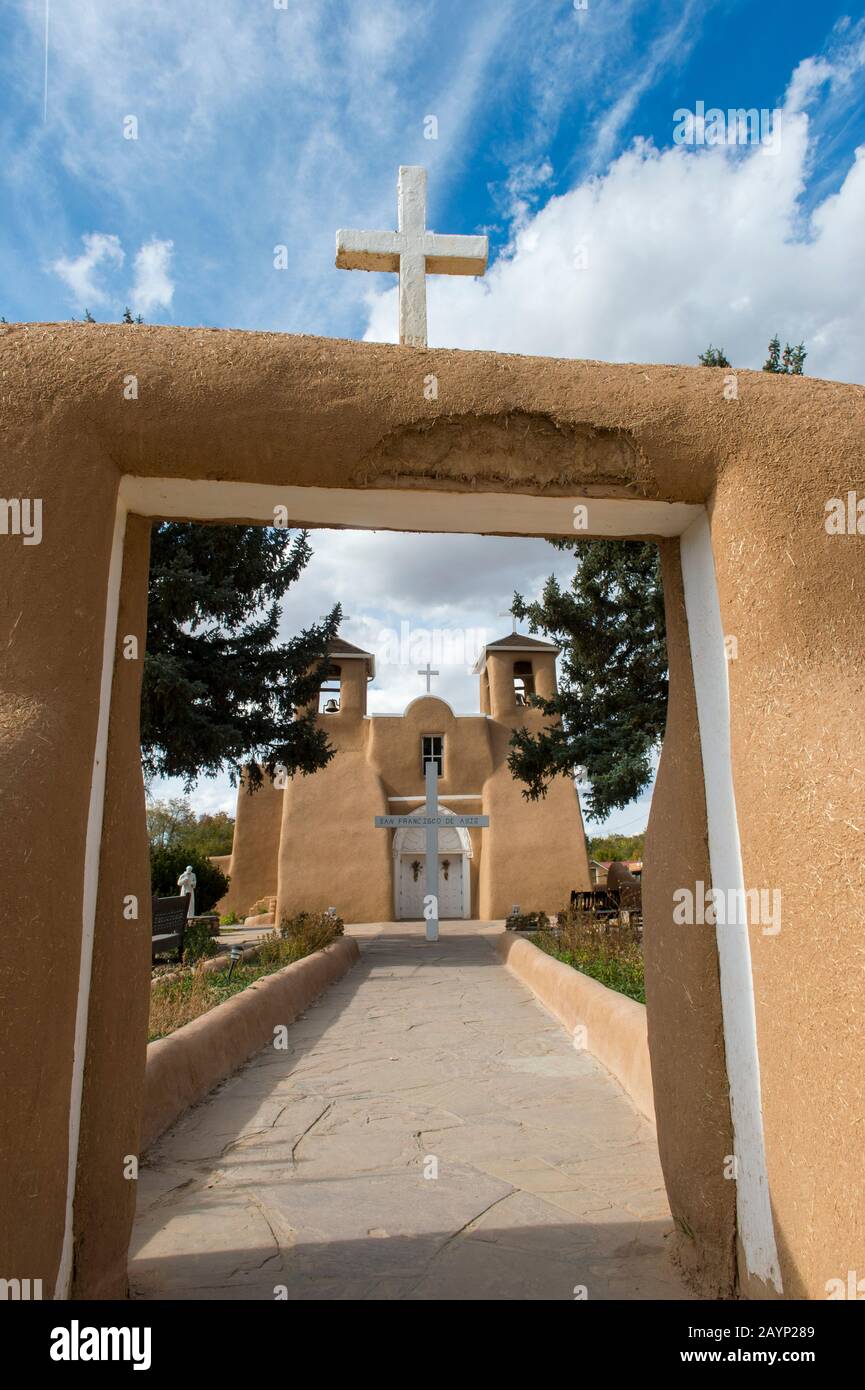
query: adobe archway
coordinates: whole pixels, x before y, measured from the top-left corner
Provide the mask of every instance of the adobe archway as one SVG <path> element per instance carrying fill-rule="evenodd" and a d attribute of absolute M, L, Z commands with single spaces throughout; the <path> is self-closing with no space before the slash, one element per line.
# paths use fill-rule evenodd
<path fill-rule="evenodd" d="M 861 477 L 865 411 L 860 387 L 739 373 L 739 401 L 725 400 L 720 373 L 699 369 L 621 366 L 385 347 L 273 335 L 96 325 L 2 327 L 5 492 L 42 501 L 42 544 L 0 535 L 1 588 L 9 608 L 2 734 L 0 850 L 7 873 L 6 921 L 29 924 L 7 976 L 6 1127 L 14 1147 L 3 1168 L 3 1268 L 83 1296 L 121 1294 L 134 1196 L 122 1159 L 137 1150 L 146 1007 L 147 921 L 124 918 L 124 900 L 149 898 L 137 726 L 150 516 L 266 521 L 284 504 L 292 522 L 530 534 L 568 533 L 578 505 L 588 507 L 588 535 L 648 535 L 662 540 L 672 681 L 669 727 L 652 812 L 645 893 L 650 1035 L 661 1152 L 683 1252 L 711 1287 L 729 1288 L 735 1260 L 744 1292 L 821 1296 L 827 1279 L 864 1263 L 858 1181 L 858 880 L 861 873 L 861 791 L 849 745 L 863 711 L 862 540 L 825 534 L 824 505 Z M 780 889 L 786 907 L 780 935 L 683 929 L 672 921 L 672 891 L 693 882 L 734 889 L 744 882 Z M 816 908 L 812 881 L 830 863 L 833 893 Z M 724 635 L 736 638 L 728 707 Z M 739 1156 L 738 1184 L 723 1177 L 732 1152 Z M 430 372 L 440 380 L 437 401 L 422 388 Z M 728 1081 L 737 1125 L 732 1141 Z M 124 637 L 140 638 L 137 658 Z"/>

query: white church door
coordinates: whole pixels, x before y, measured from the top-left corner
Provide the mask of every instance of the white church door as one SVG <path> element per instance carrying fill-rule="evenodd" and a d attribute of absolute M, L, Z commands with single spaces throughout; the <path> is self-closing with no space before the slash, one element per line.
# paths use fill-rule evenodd
<path fill-rule="evenodd" d="M 419 920 L 423 918 L 423 901 L 425 889 L 425 854 L 401 854 L 398 863 L 399 877 L 397 903 L 397 920 Z"/>
<path fill-rule="evenodd" d="M 463 899 L 466 875 L 462 873 L 462 855 L 452 854 L 439 854 L 438 888 L 438 915 L 440 920 L 465 918 L 469 914 Z"/>
<path fill-rule="evenodd" d="M 469 858 L 471 854 L 471 842 L 467 832 L 461 828 L 456 827 L 439 830 L 438 915 L 441 920 L 468 918 L 470 914 L 470 891 Z M 398 831 L 394 841 L 395 903 L 396 920 L 422 920 L 424 916 L 424 903 L 426 876 L 425 833 L 422 828 L 406 828 Z M 442 814 L 447 814 L 447 808 L 440 807 Z"/>
<path fill-rule="evenodd" d="M 438 894 L 438 915 L 441 920 L 467 918 L 469 914 L 466 898 L 468 875 L 463 866 L 463 853 L 455 851 L 439 855 Z M 400 854 L 398 871 L 399 875 L 397 910 L 398 920 L 421 920 L 424 915 L 424 908 L 426 859 L 423 853 Z"/>

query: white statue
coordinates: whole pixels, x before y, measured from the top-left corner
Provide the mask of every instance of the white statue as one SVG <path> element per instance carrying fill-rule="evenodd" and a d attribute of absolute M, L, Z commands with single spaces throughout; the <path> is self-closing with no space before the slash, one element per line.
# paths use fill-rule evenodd
<path fill-rule="evenodd" d="M 177 882 L 182 894 L 189 894 L 189 906 L 187 915 L 187 919 L 191 918 L 195 915 L 194 892 L 197 882 L 197 878 L 190 864 L 178 878 Z"/>

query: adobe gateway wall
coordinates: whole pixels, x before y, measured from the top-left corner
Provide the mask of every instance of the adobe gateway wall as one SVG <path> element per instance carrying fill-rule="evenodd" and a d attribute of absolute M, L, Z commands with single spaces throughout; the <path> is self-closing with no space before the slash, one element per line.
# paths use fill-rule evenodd
<path fill-rule="evenodd" d="M 0 717 L 0 839 L 4 920 L 26 925 L 26 948 L 3 957 L 4 1146 L 0 1270 L 86 1296 L 122 1293 L 135 1191 L 123 1175 L 123 1156 L 137 1152 L 145 1044 L 148 874 L 137 730 L 146 591 L 148 522 L 115 519 L 121 476 L 360 489 L 358 506 L 383 489 L 418 492 L 418 529 L 425 529 L 424 499 L 446 492 L 496 496 L 656 499 L 708 505 L 723 629 L 737 644 L 729 669 L 732 764 L 745 882 L 783 895 L 780 932 L 750 931 L 769 1193 L 784 1295 L 823 1297 L 827 1280 L 864 1267 L 860 1166 L 862 1010 L 861 1003 L 863 538 L 824 530 L 825 502 L 862 484 L 865 406 L 861 387 L 740 372 L 737 401 L 724 399 L 722 372 L 418 350 L 263 334 L 95 325 L 0 327 L 3 494 L 8 499 L 42 499 L 42 536 L 0 533 L 3 665 Z M 645 889 L 650 1043 L 661 1153 L 684 1256 L 709 1288 L 731 1287 L 735 1240 L 733 1186 L 722 1174 L 732 1148 L 715 936 L 710 928 L 673 923 L 674 889 L 708 879 L 704 790 L 677 540 L 665 541 L 664 556 L 672 680 L 670 724 L 651 820 Z M 741 1262 L 745 1292 L 772 1293 Z M 121 637 L 139 636 L 138 658 L 125 659 Z M 137 921 L 122 913 L 130 894 L 143 905 Z M 423 392 L 429 374 L 438 377 L 438 400 Z"/>

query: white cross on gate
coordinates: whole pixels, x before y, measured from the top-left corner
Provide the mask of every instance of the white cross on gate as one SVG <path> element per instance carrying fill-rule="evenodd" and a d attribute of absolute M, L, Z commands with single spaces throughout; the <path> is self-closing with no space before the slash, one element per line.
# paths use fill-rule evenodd
<path fill-rule="evenodd" d="M 399 272 L 399 340 L 401 344 L 418 347 L 427 346 L 426 274 L 482 275 L 488 265 L 488 237 L 439 234 L 426 229 L 426 205 L 427 173 L 423 166 L 400 166 L 398 181 L 398 231 L 341 230 L 337 232 L 336 267 L 350 270 Z"/>
<path fill-rule="evenodd" d="M 440 815 L 438 811 L 437 792 L 437 764 L 431 760 L 425 765 L 425 786 L 426 798 L 423 815 L 401 816 L 375 816 L 375 826 L 379 828 L 399 829 L 404 827 L 425 829 L 426 837 L 425 903 L 426 941 L 437 941 L 439 933 L 438 912 L 438 828 L 468 827 L 489 827 L 489 817 L 484 815 Z"/>

